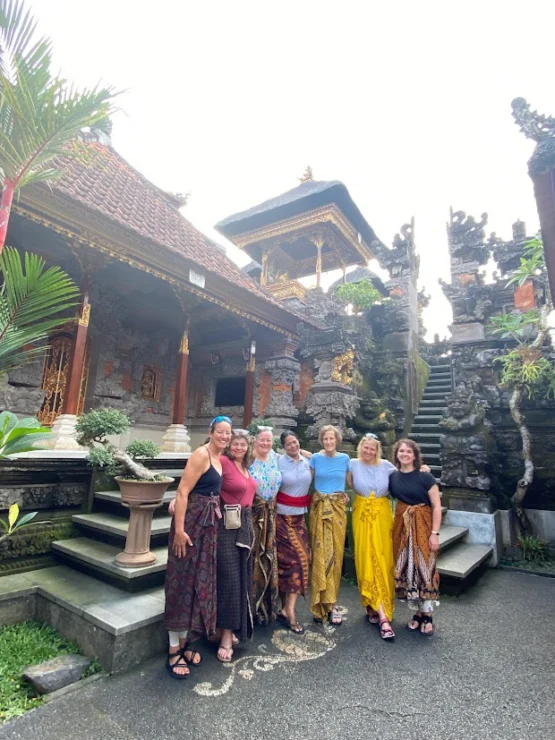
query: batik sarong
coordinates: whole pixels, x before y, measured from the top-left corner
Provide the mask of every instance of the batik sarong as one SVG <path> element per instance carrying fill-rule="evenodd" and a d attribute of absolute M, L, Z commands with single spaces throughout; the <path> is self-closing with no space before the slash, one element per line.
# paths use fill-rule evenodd
<path fill-rule="evenodd" d="M 278 587 L 278 577 L 276 543 L 276 525 L 275 500 L 265 500 L 256 494 L 252 508 L 252 518 L 254 533 L 253 564 L 253 596 L 255 607 L 255 614 L 259 624 L 267 624 L 276 619 L 277 613 Z"/>
<path fill-rule="evenodd" d="M 393 533 L 393 542 L 395 569 L 395 590 L 398 598 L 412 602 L 411 606 L 419 608 L 423 600 L 439 601 L 439 575 L 436 564 L 437 553 L 430 551 L 429 540 L 432 529 L 432 509 L 424 504 L 410 506 L 398 500 L 396 506 Z"/>
<path fill-rule="evenodd" d="M 393 514 L 389 499 L 385 496 L 376 498 L 373 493 L 368 497 L 356 496 L 354 500 L 352 519 L 354 542 L 354 552 L 357 580 L 363 607 L 369 607 L 377 613 L 380 604 L 383 604 L 387 619 L 391 620 L 393 616 L 395 591 L 394 584 L 394 568 L 392 534 L 393 524 Z"/>
<path fill-rule="evenodd" d="M 253 625 L 252 576 L 253 565 L 252 552 L 254 541 L 251 512 L 251 508 L 243 508 L 241 512 L 241 527 L 237 529 L 225 529 L 223 519 L 218 524 L 217 580 L 217 628 L 229 629 L 238 634 L 242 641 L 251 636 Z"/>
<path fill-rule="evenodd" d="M 304 514 L 294 515 L 285 515 L 277 514 L 276 534 L 279 590 L 281 594 L 296 593 L 305 596 L 308 590 L 310 555 L 308 531 Z"/>
<path fill-rule="evenodd" d="M 312 562 L 311 577 L 311 610 L 315 618 L 325 621 L 338 599 L 342 570 L 346 531 L 346 506 L 343 493 L 327 495 L 316 492 L 313 496 L 309 516 L 310 541 Z"/>
<path fill-rule="evenodd" d="M 217 553 L 217 521 L 221 516 L 218 496 L 204 496 L 193 493 L 189 495 L 185 519 L 185 530 L 194 545 L 187 546 L 185 557 L 179 558 L 173 554 L 173 545 L 175 533 L 175 524 L 172 518 L 168 545 L 169 549 L 165 583 L 165 627 L 171 631 L 181 631 L 188 630 L 198 636 L 202 635 L 209 636 L 215 631 L 216 625 Z"/>

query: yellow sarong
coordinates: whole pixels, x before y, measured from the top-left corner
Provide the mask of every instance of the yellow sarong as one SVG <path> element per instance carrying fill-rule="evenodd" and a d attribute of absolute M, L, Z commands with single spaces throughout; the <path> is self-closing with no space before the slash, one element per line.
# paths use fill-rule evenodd
<path fill-rule="evenodd" d="M 341 578 L 346 531 L 346 506 L 344 502 L 344 494 L 340 493 L 327 495 L 316 492 L 313 496 L 309 516 L 309 525 L 312 563 L 311 576 L 311 589 L 310 602 L 312 614 L 317 618 L 326 621 L 329 613 L 337 602 Z"/>
<path fill-rule="evenodd" d="M 386 496 L 376 498 L 373 492 L 369 498 L 356 495 L 354 502 L 352 518 L 355 562 L 358 584 L 363 607 L 370 607 L 377 612 L 380 604 L 383 604 L 387 618 L 391 620 L 393 616 L 395 587 L 394 586 L 394 567 L 392 533 L 393 525 L 393 516 L 390 502 Z"/>

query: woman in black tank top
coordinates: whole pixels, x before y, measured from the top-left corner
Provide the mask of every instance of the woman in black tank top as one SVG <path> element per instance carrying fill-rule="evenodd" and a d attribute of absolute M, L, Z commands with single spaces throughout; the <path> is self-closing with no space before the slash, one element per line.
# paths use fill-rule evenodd
<path fill-rule="evenodd" d="M 194 452 L 189 459 L 177 490 L 175 513 L 171 525 L 165 587 L 166 604 L 165 613 L 165 625 L 169 632 L 169 651 L 166 665 L 169 672 L 174 678 L 183 679 L 190 673 L 188 665 L 198 665 L 201 661 L 201 655 L 190 648 L 189 643 L 204 635 L 208 637 L 214 633 L 216 628 L 216 565 L 217 521 L 220 516 L 219 495 L 222 483 L 222 469 L 218 457 L 228 445 L 231 437 L 231 421 L 228 417 L 218 416 L 210 424 L 209 441 Z"/>

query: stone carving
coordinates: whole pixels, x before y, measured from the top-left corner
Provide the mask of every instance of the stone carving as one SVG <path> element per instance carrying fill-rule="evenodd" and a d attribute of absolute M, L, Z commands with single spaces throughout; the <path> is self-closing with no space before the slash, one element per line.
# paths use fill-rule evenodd
<path fill-rule="evenodd" d="M 489 491 L 492 483 L 486 469 L 489 454 L 492 447 L 491 426 L 486 420 L 486 404 L 479 400 L 474 391 L 464 386 L 457 386 L 443 417 L 439 424 L 445 432 L 440 439 L 443 461 L 441 480 L 443 485 Z"/>
<path fill-rule="evenodd" d="M 528 164 L 530 175 L 541 174 L 555 165 L 555 118 L 540 114 L 536 111 L 531 111 L 530 106 L 524 98 L 517 98 L 512 101 L 513 116 L 517 124 L 526 137 L 538 142 L 536 148 Z"/>
<path fill-rule="evenodd" d="M 274 419 L 278 424 L 281 420 L 283 426 L 290 426 L 292 421 L 300 414 L 293 402 L 293 395 L 298 386 L 300 371 L 300 362 L 288 356 L 266 360 L 265 367 L 270 376 L 270 399 L 265 411 L 265 417 Z"/>
<path fill-rule="evenodd" d="M 350 441 L 356 440 L 357 436 L 353 429 L 348 427 L 348 420 L 355 418 L 359 403 L 359 399 L 351 390 L 337 385 L 333 382 L 327 383 L 313 384 L 307 398 L 306 412 L 315 422 L 306 429 L 306 439 L 317 439 L 320 428 L 325 424 L 332 424 L 341 429 L 345 440 Z"/>
<path fill-rule="evenodd" d="M 333 359 L 333 369 L 331 375 L 332 381 L 347 385 L 351 385 L 353 381 L 353 371 L 355 356 L 353 349 L 351 348 L 341 355 L 337 356 Z"/>

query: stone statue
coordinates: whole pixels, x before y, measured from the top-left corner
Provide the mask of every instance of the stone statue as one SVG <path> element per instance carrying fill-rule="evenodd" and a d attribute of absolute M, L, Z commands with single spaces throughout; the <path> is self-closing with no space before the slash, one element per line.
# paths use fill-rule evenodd
<path fill-rule="evenodd" d="M 467 488 L 483 491 L 489 491 L 492 482 L 486 471 L 487 460 L 492 448 L 491 426 L 486 419 L 486 404 L 480 401 L 473 391 L 462 385 L 457 387 L 439 425 L 445 432 L 440 439 L 442 458 L 442 470 L 441 481 L 444 486 Z"/>

